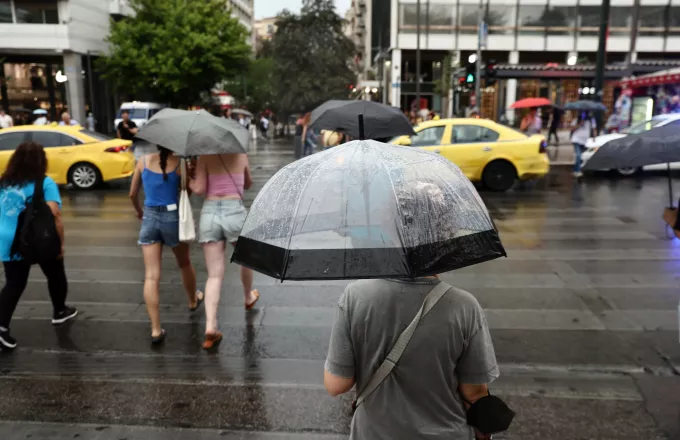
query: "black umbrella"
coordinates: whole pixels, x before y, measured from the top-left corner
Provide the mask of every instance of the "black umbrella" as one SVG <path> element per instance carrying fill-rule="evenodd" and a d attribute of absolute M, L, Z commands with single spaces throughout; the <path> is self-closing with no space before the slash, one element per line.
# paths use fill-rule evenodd
<path fill-rule="evenodd" d="M 669 199 L 671 207 L 673 203 L 673 198 L 670 171 L 670 162 L 680 162 L 680 126 L 668 124 L 640 133 L 626 136 L 622 138 L 611 140 L 598 149 L 582 169 L 587 170 L 615 169 L 628 168 L 637 168 L 647 165 L 666 163 L 668 171 Z"/>
<path fill-rule="evenodd" d="M 441 273 L 505 256 L 505 252 L 494 225 L 482 200 L 471 183 L 457 166 L 442 157 L 419 149 L 390 145 L 370 140 L 352 141 L 294 162 L 283 168 L 271 178 L 255 199 L 237 242 L 232 261 L 276 278 L 293 280 L 382 278 L 386 277 L 413 278 Z"/>
<path fill-rule="evenodd" d="M 311 128 L 323 129 L 341 132 L 356 139 L 370 139 L 391 138 L 396 136 L 416 134 L 407 118 L 399 109 L 372 101 L 356 100 L 332 100 L 326 102 L 312 111 L 310 122 Z M 363 115 L 364 125 L 362 133 L 359 121 L 358 115 Z"/>
<path fill-rule="evenodd" d="M 245 153 L 249 140 L 249 131 L 236 121 L 230 119 L 215 117 L 205 110 L 189 111 L 167 108 L 160 111 L 143 127 L 136 133 L 136 138 L 144 140 L 152 144 L 162 146 L 181 156 L 194 156 L 216 154 Z"/>
<path fill-rule="evenodd" d="M 564 107 L 565 110 L 588 111 L 606 111 L 607 107 L 603 104 L 599 102 L 586 100 L 577 100 L 579 101 L 574 101 L 567 103 Z"/>

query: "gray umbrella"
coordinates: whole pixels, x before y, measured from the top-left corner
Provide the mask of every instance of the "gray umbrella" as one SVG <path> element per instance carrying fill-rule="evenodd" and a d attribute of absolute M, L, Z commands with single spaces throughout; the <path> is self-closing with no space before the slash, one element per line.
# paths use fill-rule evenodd
<path fill-rule="evenodd" d="M 680 162 L 680 126 L 668 124 L 644 132 L 609 141 L 597 150 L 582 169 L 589 170 L 635 168 L 654 164 Z M 673 199 L 670 175 L 670 164 L 668 170 L 670 201 L 672 206 Z"/>
<path fill-rule="evenodd" d="M 136 137 L 156 145 L 162 146 L 181 156 L 192 156 L 216 154 L 245 153 L 247 148 L 249 137 L 248 130 L 236 121 L 229 119 L 215 117 L 205 110 L 189 111 L 166 108 L 157 113 L 147 124 L 138 131 Z"/>
<path fill-rule="evenodd" d="M 357 139 L 373 139 L 390 138 L 402 135 L 411 135 L 416 134 L 407 118 L 399 109 L 375 102 L 359 100 L 332 100 L 326 102 L 312 111 L 310 123 L 311 128 L 331 130 L 340 132 Z M 363 115 L 363 132 L 362 134 L 358 115 Z"/>
<path fill-rule="evenodd" d="M 574 101 L 567 103 L 564 107 L 565 110 L 588 111 L 606 111 L 607 107 L 603 104 L 599 102 L 586 100 L 577 100 L 579 101 Z"/>
<path fill-rule="evenodd" d="M 254 115 L 250 112 L 244 109 L 232 109 L 232 113 L 235 114 L 241 114 L 247 117 L 252 118 L 253 116 Z"/>

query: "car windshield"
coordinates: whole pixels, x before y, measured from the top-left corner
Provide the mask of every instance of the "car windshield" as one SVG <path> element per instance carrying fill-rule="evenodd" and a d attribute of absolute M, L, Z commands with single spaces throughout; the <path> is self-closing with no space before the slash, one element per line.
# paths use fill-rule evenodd
<path fill-rule="evenodd" d="M 121 114 L 123 110 L 124 111 L 128 111 L 131 119 L 146 119 L 147 117 L 147 109 L 135 108 L 130 108 L 126 109 L 122 109 L 118 111 L 117 118 L 122 118 Z"/>
<path fill-rule="evenodd" d="M 651 119 L 631 126 L 621 131 L 624 133 L 631 134 L 635 134 L 647 131 L 666 121 L 666 119 L 657 118 L 659 119 Z"/>
<path fill-rule="evenodd" d="M 89 130 L 85 129 L 81 129 L 80 132 L 99 141 L 107 141 L 115 139 L 115 138 L 104 134 Z"/>

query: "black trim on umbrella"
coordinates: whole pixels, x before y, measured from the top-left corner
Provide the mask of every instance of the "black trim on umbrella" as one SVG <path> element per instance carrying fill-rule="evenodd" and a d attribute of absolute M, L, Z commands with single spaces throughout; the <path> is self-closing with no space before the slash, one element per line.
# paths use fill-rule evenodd
<path fill-rule="evenodd" d="M 488 230 L 436 243 L 417 246 L 409 249 L 399 248 L 308 249 L 286 249 L 251 239 L 243 236 L 239 237 L 231 261 L 277 279 L 286 280 L 328 280 L 382 278 L 414 278 L 434 275 L 506 256 L 506 253 L 496 231 Z"/>

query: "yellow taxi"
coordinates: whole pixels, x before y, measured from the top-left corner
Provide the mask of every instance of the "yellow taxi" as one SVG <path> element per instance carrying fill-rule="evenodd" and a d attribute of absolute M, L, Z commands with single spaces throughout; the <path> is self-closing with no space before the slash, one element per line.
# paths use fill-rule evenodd
<path fill-rule="evenodd" d="M 80 126 L 34 125 L 23 125 L 0 130 L 0 173 L 5 170 L 14 151 L 21 143 L 31 141 L 42 145 L 45 149 L 48 161 L 47 175 L 54 179 L 57 184 L 71 184 L 78 189 L 91 189 L 103 182 L 128 177 L 133 174 L 135 163 L 134 156 L 130 150 L 132 142 L 115 138 L 87 130 Z"/>
<path fill-rule="evenodd" d="M 439 154 L 456 164 L 471 181 L 480 181 L 489 189 L 495 191 L 505 191 L 511 188 L 517 180 L 526 180 L 542 177 L 549 172 L 550 164 L 546 150 L 547 144 L 544 137 L 540 135 L 528 136 L 513 129 L 486 119 L 468 118 L 456 118 L 426 121 L 413 128 L 417 135 L 396 137 L 391 144 L 417 147 Z"/>

